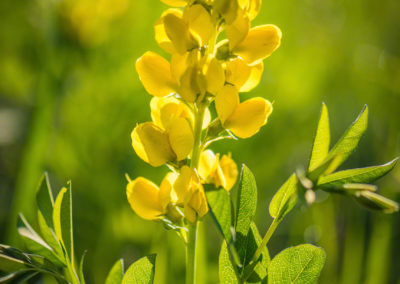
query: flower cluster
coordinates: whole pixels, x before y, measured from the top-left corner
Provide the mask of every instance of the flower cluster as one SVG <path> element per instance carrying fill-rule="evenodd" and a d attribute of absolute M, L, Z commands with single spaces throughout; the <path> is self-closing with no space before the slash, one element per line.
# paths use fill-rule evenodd
<path fill-rule="evenodd" d="M 168 220 L 174 223 L 194 222 L 209 211 L 203 184 L 213 184 L 217 187 L 222 187 L 228 191 L 234 186 L 238 173 L 237 167 L 230 155 L 215 154 L 207 148 L 213 141 L 226 137 L 248 138 L 257 133 L 266 122 L 272 111 L 272 104 L 264 98 L 256 97 L 240 102 L 239 92 L 248 92 L 258 85 L 263 71 L 263 60 L 274 52 L 280 46 L 281 34 L 280 29 L 273 25 L 264 25 L 251 28 L 251 22 L 258 14 L 262 0 L 161 0 L 166 4 L 174 7 L 166 10 L 154 24 L 155 39 L 159 46 L 171 56 L 169 61 L 154 52 L 147 52 L 137 60 L 136 68 L 145 89 L 153 97 L 150 105 L 152 121 L 139 124 L 135 127 L 131 135 L 133 148 L 140 158 L 154 167 L 166 165 L 172 170 L 164 178 L 159 186 L 142 177 L 129 181 L 127 188 L 127 196 L 133 210 L 143 218 L 153 220 Z M 213 101 L 217 118 L 212 119 L 210 109 Z M 224 34 L 226 38 L 220 39 Z"/>

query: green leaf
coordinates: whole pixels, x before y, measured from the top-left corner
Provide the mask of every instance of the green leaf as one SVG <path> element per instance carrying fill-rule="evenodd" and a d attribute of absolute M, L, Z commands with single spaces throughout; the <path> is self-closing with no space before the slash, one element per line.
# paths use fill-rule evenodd
<path fill-rule="evenodd" d="M 22 238 L 26 246 L 29 251 L 44 257 L 48 259 L 56 265 L 61 266 L 62 268 L 63 264 L 57 256 L 52 248 L 36 233 L 26 220 L 22 214 L 19 214 L 18 219 L 18 232 Z"/>
<path fill-rule="evenodd" d="M 124 274 L 124 263 L 122 258 L 115 263 L 108 274 L 107 278 L 106 279 L 105 284 L 121 284 Z"/>
<path fill-rule="evenodd" d="M 350 155 L 356 148 L 362 136 L 367 129 L 368 119 L 368 108 L 366 104 L 358 117 L 346 131 L 345 133 L 339 140 L 330 152 L 326 158 L 326 161 L 333 159 L 329 162 L 329 166 L 324 174 L 328 174 L 331 173 L 339 167 Z"/>
<path fill-rule="evenodd" d="M 376 166 L 339 171 L 329 175 L 321 177 L 318 182 L 318 186 L 324 187 L 325 186 L 334 186 L 341 185 L 349 183 L 371 183 L 387 174 L 389 172 L 395 167 L 398 160 L 397 158 L 385 164 Z"/>
<path fill-rule="evenodd" d="M 226 242 L 224 241 L 221 247 L 220 253 L 219 256 L 219 279 L 221 284 L 234 284 L 239 283 L 235 268 L 231 260 L 229 251 Z"/>
<path fill-rule="evenodd" d="M 390 214 L 398 211 L 399 209 L 399 205 L 398 203 L 380 195 L 376 193 L 368 191 L 360 191 L 362 192 L 357 192 L 355 196 L 355 200 L 360 204 L 368 209 L 379 211 L 384 212 L 382 213 Z"/>
<path fill-rule="evenodd" d="M 41 234 L 41 235 L 44 240 L 54 251 L 54 253 L 61 262 L 64 263 L 64 258 L 63 254 L 62 249 L 59 242 L 58 241 L 54 231 L 48 226 L 41 212 L 38 209 L 38 223 Z"/>
<path fill-rule="evenodd" d="M 53 228 L 53 221 L 52 217 L 53 211 L 54 201 L 49 181 L 47 173 L 44 173 L 40 181 L 36 195 L 36 199 L 38 208 L 47 224 L 50 228 Z"/>
<path fill-rule="evenodd" d="M 306 244 L 286 249 L 279 253 L 271 262 L 268 268 L 268 284 L 275 284 L 316 283 L 320 273 L 324 265 L 326 256 L 324 250 L 309 244 Z"/>
<path fill-rule="evenodd" d="M 62 188 L 57 197 L 54 205 L 53 216 L 53 220 L 55 232 L 58 239 L 62 245 L 65 249 L 68 258 L 73 266 L 74 258 L 73 237 L 72 214 L 72 204 L 71 187 L 71 183 L 69 188 Z"/>
<path fill-rule="evenodd" d="M 312 151 L 309 164 L 308 171 L 310 172 L 317 168 L 324 160 L 328 154 L 329 150 L 330 140 L 330 130 L 329 121 L 328 110 L 325 104 L 323 102 L 322 106 L 321 113 L 315 137 L 314 139 Z"/>
<path fill-rule="evenodd" d="M 5 282 L 12 283 L 26 283 L 27 279 L 28 280 L 39 273 L 38 272 L 32 269 L 24 269 L 26 270 L 21 270 L 15 271 L 4 276 L 1 276 L 0 279 L 0 283 L 7 283 Z"/>
<path fill-rule="evenodd" d="M 245 255 L 246 245 L 247 247 L 246 239 L 249 229 L 254 217 L 256 211 L 257 201 L 257 189 L 256 182 L 254 176 L 250 170 L 245 164 L 242 167 L 239 185 L 238 197 L 237 201 L 236 224 L 235 228 L 236 234 L 236 240 L 235 244 L 242 263 L 244 259 Z"/>
<path fill-rule="evenodd" d="M 147 256 L 140 259 L 131 265 L 126 272 L 122 280 L 122 284 L 148 284 L 153 283 L 154 279 L 155 267 L 156 254 L 151 255 Z"/>
<path fill-rule="evenodd" d="M 25 262 L 22 260 L 0 253 L 0 270 L 6 272 L 10 272 L 15 271 L 26 268 Z"/>
<path fill-rule="evenodd" d="M 269 211 L 271 216 L 279 222 L 287 213 L 291 211 L 296 204 L 298 199 L 297 190 L 297 178 L 295 174 L 292 174 L 290 178 L 284 183 L 274 196 L 269 206 Z"/>
<path fill-rule="evenodd" d="M 229 193 L 225 189 L 221 188 L 220 189 L 206 190 L 207 199 L 210 209 L 211 214 L 220 231 L 227 242 L 230 243 L 232 239 L 232 229 L 233 220 L 231 204 L 231 199 Z"/>
<path fill-rule="evenodd" d="M 80 262 L 79 269 L 79 276 L 80 284 L 85 284 L 85 279 L 83 271 L 83 267 L 85 258 L 87 251 L 86 249 L 82 255 Z"/>

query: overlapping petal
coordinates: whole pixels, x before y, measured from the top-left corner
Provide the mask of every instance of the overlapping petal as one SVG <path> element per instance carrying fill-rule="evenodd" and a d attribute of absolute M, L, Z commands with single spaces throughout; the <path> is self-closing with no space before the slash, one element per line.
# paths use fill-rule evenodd
<path fill-rule="evenodd" d="M 168 130 L 169 138 L 170 145 L 177 157 L 178 161 L 185 159 L 190 153 L 193 147 L 194 143 L 194 138 L 193 134 L 192 129 L 189 122 L 184 118 L 176 118 L 171 124 Z"/>
<path fill-rule="evenodd" d="M 168 5 L 175 7 L 182 7 L 186 5 L 191 1 L 188 0 L 162 0 L 160 1 Z"/>
<path fill-rule="evenodd" d="M 234 59 L 226 62 L 226 81 L 233 85 L 241 92 L 246 92 L 250 91 L 259 84 L 263 71 L 263 63 L 262 61 L 257 64 L 249 66 L 245 61 L 240 58 L 234 58 Z"/>
<path fill-rule="evenodd" d="M 171 71 L 170 63 L 165 59 L 159 55 L 153 52 L 146 52 L 143 56 L 138 59 L 136 63 L 136 69 L 139 75 L 141 81 L 144 87 L 149 94 L 159 97 L 163 97 L 176 92 L 176 84 L 171 75 Z"/>
<path fill-rule="evenodd" d="M 282 35 L 280 30 L 277 26 L 273 25 L 262 25 L 250 29 L 245 39 L 241 42 L 232 50 L 234 54 L 238 55 L 249 64 L 252 64 L 265 58 L 271 55 L 280 45 Z"/>

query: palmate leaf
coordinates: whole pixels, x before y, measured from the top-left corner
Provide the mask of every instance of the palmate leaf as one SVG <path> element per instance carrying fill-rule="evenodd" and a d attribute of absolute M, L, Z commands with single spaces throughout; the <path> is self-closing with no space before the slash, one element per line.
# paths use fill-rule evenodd
<path fill-rule="evenodd" d="M 73 236 L 72 213 L 72 203 L 71 188 L 71 184 L 69 184 L 69 188 L 62 188 L 57 197 L 54 205 L 53 216 L 53 220 L 55 232 L 58 239 L 60 241 L 64 248 L 69 260 L 73 266 L 74 259 Z"/>
<path fill-rule="evenodd" d="M 120 259 L 113 265 L 110 271 L 107 276 L 105 283 L 106 284 L 121 284 L 124 274 L 124 263 L 123 259 Z"/>
<path fill-rule="evenodd" d="M 273 258 L 268 268 L 268 284 L 296 284 L 316 283 L 320 273 L 324 265 L 326 256 L 324 251 L 320 248 L 307 244 L 297 246 L 285 249 Z"/>
<path fill-rule="evenodd" d="M 316 169 L 324 160 L 328 154 L 329 150 L 330 140 L 330 130 L 329 121 L 328 110 L 325 104 L 323 102 L 322 106 L 321 113 L 316 133 L 313 144 L 308 170 L 310 172 Z"/>
<path fill-rule="evenodd" d="M 235 225 L 236 239 L 235 246 L 238 252 L 240 259 L 241 263 L 245 262 L 244 261 L 247 245 L 247 236 L 256 211 L 257 201 L 257 188 L 255 179 L 253 174 L 247 166 L 243 165 L 241 171 L 237 201 L 236 223 Z"/>
<path fill-rule="evenodd" d="M 351 183 L 364 183 L 366 184 L 371 183 L 382 177 L 392 170 L 397 164 L 398 158 L 397 158 L 385 164 L 376 166 L 339 171 L 332 174 L 326 176 L 322 176 L 318 181 L 317 186 L 322 187 L 336 186 Z"/>
<path fill-rule="evenodd" d="M 211 214 L 213 218 L 224 238 L 229 244 L 232 240 L 233 216 L 232 208 L 231 203 L 231 199 L 229 193 L 225 189 L 221 188 L 217 189 L 213 186 L 206 186 L 206 194 Z"/>
<path fill-rule="evenodd" d="M 154 279 L 155 270 L 155 266 L 156 254 L 151 254 L 153 255 L 146 256 L 140 259 L 131 265 L 126 272 L 122 280 L 122 284 L 149 284 L 153 283 Z"/>
<path fill-rule="evenodd" d="M 292 174 L 288 180 L 284 183 L 274 196 L 270 203 L 269 208 L 269 212 L 271 216 L 279 222 L 280 222 L 285 215 L 291 211 L 296 204 L 298 199 L 297 190 L 297 178 L 295 174 Z"/>

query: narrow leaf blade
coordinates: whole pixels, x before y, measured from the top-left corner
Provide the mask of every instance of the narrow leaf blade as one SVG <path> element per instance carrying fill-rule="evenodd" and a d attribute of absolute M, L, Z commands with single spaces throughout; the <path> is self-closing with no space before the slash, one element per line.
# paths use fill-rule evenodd
<path fill-rule="evenodd" d="M 233 220 L 230 195 L 222 188 L 218 189 L 212 190 L 206 190 L 206 194 L 212 217 L 223 236 L 228 243 L 230 243 L 232 239 L 231 231 Z"/>
<path fill-rule="evenodd" d="M 321 114 L 319 120 L 317 129 L 313 144 L 312 152 L 311 155 L 308 170 L 310 172 L 317 168 L 324 160 L 328 154 L 329 150 L 330 140 L 330 130 L 328 110 L 325 104 L 322 104 Z"/>
<path fill-rule="evenodd" d="M 140 259 L 131 265 L 126 272 L 122 280 L 122 284 L 149 284 L 153 283 L 154 279 L 155 270 L 155 266 L 156 254 L 151 254 L 153 255 L 146 256 Z"/>
<path fill-rule="evenodd" d="M 268 268 L 268 284 L 281 284 L 304 283 L 316 283 L 320 273 L 324 265 L 326 256 L 324 251 L 320 248 L 308 244 L 304 244 L 286 249 L 279 253 L 271 262 Z"/>
<path fill-rule="evenodd" d="M 339 171 L 329 175 L 323 176 L 319 179 L 318 184 L 320 186 L 334 186 L 341 185 L 349 183 L 367 183 L 365 184 L 371 183 L 382 177 L 392 170 L 397 164 L 398 158 L 397 158 L 385 164 L 371 167 L 353 169 L 349 170 Z"/>
<path fill-rule="evenodd" d="M 297 192 L 297 178 L 295 174 L 292 174 L 288 180 L 284 183 L 274 196 L 269 206 L 269 212 L 271 216 L 279 221 L 288 213 L 289 213 L 296 204 L 298 199 Z"/>
<path fill-rule="evenodd" d="M 325 172 L 327 174 L 331 173 L 339 167 L 350 155 L 356 148 L 362 136 L 367 129 L 368 121 L 368 108 L 366 104 L 358 117 L 346 131 L 344 135 L 338 141 L 328 155 L 326 160 L 333 159 L 329 164 L 329 166 Z"/>
<path fill-rule="evenodd" d="M 124 273 L 124 263 L 122 258 L 115 263 L 108 274 L 108 275 L 106 279 L 105 284 L 121 284 L 122 282 L 123 277 Z"/>
<path fill-rule="evenodd" d="M 53 211 L 54 201 L 47 173 L 44 173 L 42 177 L 41 178 L 37 191 L 36 195 L 36 199 L 38 208 L 47 224 L 50 228 L 53 228 L 53 222 L 52 215 Z"/>

